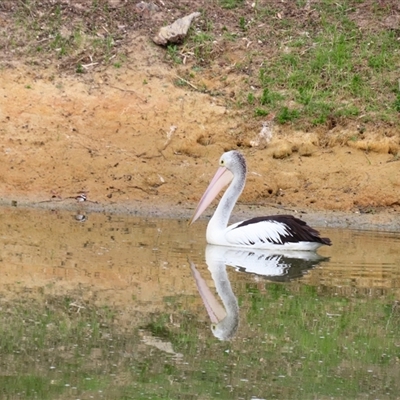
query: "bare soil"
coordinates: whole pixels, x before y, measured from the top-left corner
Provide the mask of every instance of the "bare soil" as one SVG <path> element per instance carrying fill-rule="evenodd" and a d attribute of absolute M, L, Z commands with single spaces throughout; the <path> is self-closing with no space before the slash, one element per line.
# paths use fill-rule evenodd
<path fill-rule="evenodd" d="M 357 123 L 345 121 L 329 126 L 300 131 L 291 126 L 273 125 L 273 140 L 266 146 L 253 146 L 249 143 L 256 138 L 262 126 L 262 119 L 255 119 L 233 105 L 231 101 L 243 84 L 245 74 L 233 66 L 246 54 L 247 44 L 244 40 L 221 46 L 215 61 L 196 75 L 196 81 L 180 86 L 176 82 L 184 82 L 191 64 L 176 66 L 166 61 L 166 49 L 155 45 L 151 39 L 160 20 L 179 16 L 180 7 L 176 7 L 173 13 L 161 9 L 156 20 L 151 20 L 127 33 L 121 46 L 127 58 L 119 67 L 103 64 L 87 68 L 85 74 L 79 74 L 64 64 L 50 59 L 32 61 L 31 57 L 6 53 L 0 73 L 0 196 L 3 204 L 62 207 L 77 203 L 85 193 L 87 207 L 149 213 L 159 208 L 165 216 L 188 215 L 203 193 L 216 168 L 220 156 L 225 150 L 238 149 L 245 154 L 249 167 L 248 182 L 240 201 L 249 211 L 269 206 L 277 212 L 299 211 L 348 217 L 361 214 L 381 227 L 398 228 L 400 205 L 400 160 L 395 150 L 400 145 L 400 134 L 397 127 L 378 124 L 367 126 L 361 140 L 351 140 L 359 133 Z M 7 24 L 5 11 L 0 19 L 3 29 Z M 168 2 L 169 8 L 180 2 Z M 233 13 L 219 9 L 219 13 Z"/>

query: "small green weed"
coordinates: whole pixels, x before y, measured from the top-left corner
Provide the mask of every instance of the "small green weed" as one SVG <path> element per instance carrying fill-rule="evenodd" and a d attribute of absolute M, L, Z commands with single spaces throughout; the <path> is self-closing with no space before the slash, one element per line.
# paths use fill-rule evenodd
<path fill-rule="evenodd" d="M 292 110 L 287 107 L 283 107 L 278 113 L 276 116 L 276 119 L 278 123 L 283 124 L 290 122 L 292 122 L 300 117 L 300 112 L 297 110 Z"/>
<path fill-rule="evenodd" d="M 196 59 L 199 64 L 205 64 L 209 63 L 212 59 L 213 43 L 214 37 L 211 33 L 207 32 L 200 32 L 191 36 L 191 40 L 193 44 L 193 51 Z"/>
<path fill-rule="evenodd" d="M 254 115 L 258 117 L 262 116 L 265 116 L 269 114 L 269 111 L 263 109 L 257 108 L 256 107 L 254 114 L 256 114 Z"/>
<path fill-rule="evenodd" d="M 219 2 L 222 8 L 229 9 L 233 9 L 237 8 L 241 5 L 243 4 L 244 0 L 220 0 Z"/>
<path fill-rule="evenodd" d="M 400 91 L 399 91 L 396 96 L 396 98 L 393 104 L 393 106 L 395 110 L 395 111 L 400 112 Z"/>
<path fill-rule="evenodd" d="M 253 105 L 255 102 L 255 97 L 253 93 L 249 93 L 247 96 L 247 102 L 251 105 Z"/>
<path fill-rule="evenodd" d="M 246 21 L 244 17 L 242 15 L 239 19 L 239 26 L 242 31 L 246 31 L 247 30 Z"/>
<path fill-rule="evenodd" d="M 268 88 L 264 88 L 260 100 L 260 104 L 263 105 L 271 105 L 273 106 L 280 101 L 284 99 L 284 96 L 276 92 L 271 92 Z"/>
<path fill-rule="evenodd" d="M 182 64 L 182 60 L 180 55 L 178 46 L 174 45 L 168 45 L 167 48 L 167 56 L 173 63 L 178 64 Z"/>
<path fill-rule="evenodd" d="M 83 74 L 85 71 L 81 63 L 78 63 L 76 67 L 76 73 L 81 74 Z"/>

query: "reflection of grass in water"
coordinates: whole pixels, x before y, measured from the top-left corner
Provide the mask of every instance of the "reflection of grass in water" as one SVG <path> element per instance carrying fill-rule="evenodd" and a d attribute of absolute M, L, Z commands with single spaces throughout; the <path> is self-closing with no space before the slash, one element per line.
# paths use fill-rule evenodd
<path fill-rule="evenodd" d="M 155 336 L 162 338 L 169 338 L 171 335 L 170 330 L 171 329 L 167 328 L 168 316 L 166 315 L 162 315 L 159 317 L 156 316 L 154 320 L 145 326 L 143 328 L 149 331 Z"/>
<path fill-rule="evenodd" d="M 54 385 L 49 385 L 48 379 L 38 376 L 28 375 L 30 376 L 0 376 L 0 383 L 2 398 L 13 398 L 18 393 L 22 393 L 25 398 L 37 398 L 46 399 L 51 398 L 58 393 L 62 392 L 63 388 L 56 384 Z"/>
<path fill-rule="evenodd" d="M 1 359 L 6 366 L 5 377 L 0 381 L 1 393 L 11 396 L 22 392 L 24 396 L 44 399 L 53 398 L 55 394 L 66 392 L 78 387 L 82 390 L 91 391 L 108 386 L 111 376 L 99 374 L 97 363 L 92 356 L 98 349 L 100 361 L 105 356 L 103 352 L 109 345 L 105 340 L 109 332 L 109 327 L 112 322 L 113 315 L 107 308 L 91 309 L 86 310 L 82 308 L 78 314 L 77 309 L 71 306 L 69 299 L 65 298 L 47 298 L 45 304 L 30 300 L 22 300 L 16 301 L 7 308 L 3 307 L 0 313 L 0 339 Z"/>
<path fill-rule="evenodd" d="M 315 394 L 321 396 L 338 395 L 355 396 L 361 393 L 368 394 L 373 387 L 379 393 L 386 393 L 385 387 L 399 389 L 399 385 L 393 377 L 392 368 L 400 371 L 396 361 L 400 352 L 398 337 L 400 332 L 400 310 L 389 299 L 348 298 L 337 296 L 317 294 L 315 287 L 302 286 L 300 292 L 293 293 L 280 285 L 273 284 L 267 286 L 267 293 L 256 291 L 251 294 L 249 302 L 246 306 L 248 323 L 254 329 L 252 336 L 261 336 L 265 338 L 264 350 L 260 349 L 265 358 L 276 363 L 275 375 L 285 377 L 284 382 L 293 394 L 297 392 L 299 378 L 302 383 L 302 392 L 305 396 Z"/>
<path fill-rule="evenodd" d="M 0 357 L 2 368 L 0 384 L 4 394 L 11 398 L 21 392 L 26 397 L 46 398 L 83 397 L 101 392 L 105 398 L 157 398 L 170 399 L 192 395 L 224 399 L 257 396 L 288 398 L 311 398 L 335 395 L 355 397 L 369 394 L 373 389 L 376 396 L 398 393 L 400 385 L 394 378 L 399 373 L 396 361 L 400 354 L 400 311 L 389 297 L 374 298 L 354 291 L 347 297 L 319 291 L 316 287 L 260 283 L 236 288 L 241 308 L 241 319 L 238 337 L 231 342 L 220 342 L 213 338 L 205 315 L 198 317 L 189 312 L 185 298 L 176 295 L 174 302 L 169 299 L 168 312 L 148 314 L 133 312 L 131 316 L 136 322 L 120 322 L 119 317 L 125 313 L 123 321 L 130 321 L 125 312 L 86 304 L 78 311 L 69 298 L 45 298 L 46 302 L 18 300 L 0 309 Z M 175 355 L 164 352 L 141 341 L 141 331 L 171 344 Z"/>

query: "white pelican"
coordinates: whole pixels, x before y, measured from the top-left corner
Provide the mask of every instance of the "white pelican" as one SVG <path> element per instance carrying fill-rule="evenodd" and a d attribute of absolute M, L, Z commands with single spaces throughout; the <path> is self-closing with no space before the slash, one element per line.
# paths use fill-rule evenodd
<path fill-rule="evenodd" d="M 321 238 L 318 231 L 310 227 L 303 221 L 290 215 L 278 215 L 253 218 L 227 226 L 231 213 L 236 202 L 243 190 L 245 185 L 247 167 L 244 156 L 237 151 L 230 151 L 223 154 L 218 162 L 220 166 L 201 199 L 189 223 L 195 222 L 225 185 L 231 182 L 221 199 L 213 216 L 207 225 L 206 238 L 208 243 L 217 245 L 276 250 L 314 251 L 322 245 L 331 245 L 330 238 Z"/>

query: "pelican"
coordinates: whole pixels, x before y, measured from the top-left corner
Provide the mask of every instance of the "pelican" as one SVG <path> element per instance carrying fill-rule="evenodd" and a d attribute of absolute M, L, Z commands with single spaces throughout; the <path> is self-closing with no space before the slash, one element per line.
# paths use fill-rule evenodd
<path fill-rule="evenodd" d="M 243 190 L 245 185 L 247 168 L 244 156 L 239 151 L 230 151 L 223 154 L 219 161 L 219 168 L 202 197 L 188 225 L 196 221 L 222 189 L 230 182 L 229 186 L 223 195 L 207 227 L 206 236 L 207 242 L 211 244 L 234 247 L 239 247 L 276 250 L 313 251 L 323 245 L 331 245 L 330 238 L 320 238 L 319 232 L 309 226 L 303 221 L 290 215 L 278 215 L 258 217 L 228 225 L 229 218 L 236 202 Z"/>

